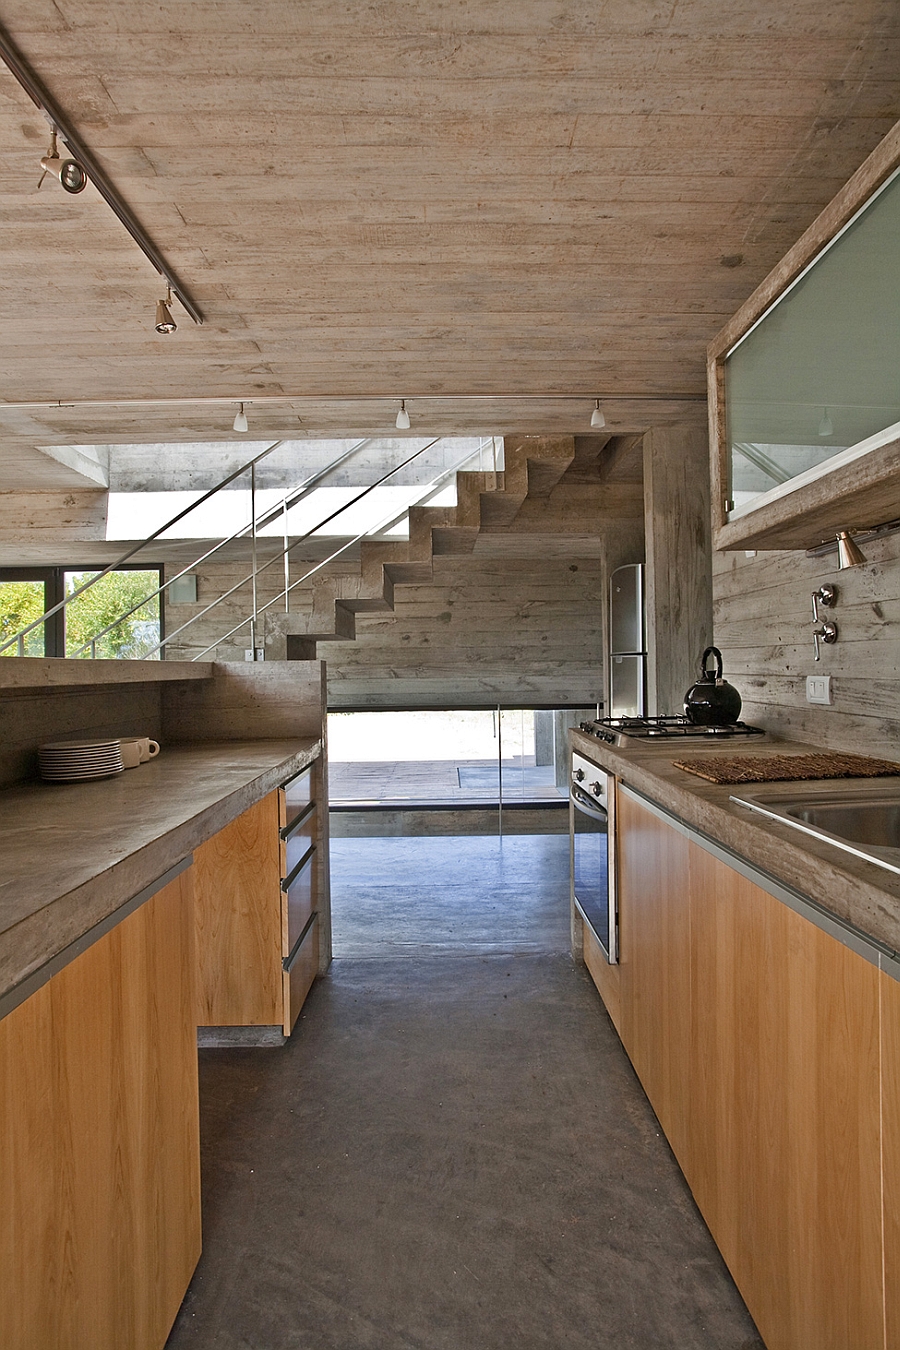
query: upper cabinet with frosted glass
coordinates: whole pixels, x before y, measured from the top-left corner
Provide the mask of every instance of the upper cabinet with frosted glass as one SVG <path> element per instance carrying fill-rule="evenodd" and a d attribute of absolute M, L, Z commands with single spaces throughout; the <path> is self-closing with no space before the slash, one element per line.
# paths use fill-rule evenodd
<path fill-rule="evenodd" d="M 715 547 L 811 548 L 834 538 L 838 530 L 867 530 L 900 517 L 900 128 L 898 124 L 715 340 L 708 351 Z"/>

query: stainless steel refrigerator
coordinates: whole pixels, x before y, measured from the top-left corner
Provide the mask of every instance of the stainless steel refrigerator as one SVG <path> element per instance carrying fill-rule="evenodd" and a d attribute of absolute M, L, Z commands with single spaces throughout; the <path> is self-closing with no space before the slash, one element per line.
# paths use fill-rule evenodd
<path fill-rule="evenodd" d="M 644 565 L 640 563 L 619 567 L 610 576 L 609 638 L 610 642 L 607 695 L 607 715 L 614 717 L 644 717 L 646 708 L 646 632 L 644 612 Z"/>

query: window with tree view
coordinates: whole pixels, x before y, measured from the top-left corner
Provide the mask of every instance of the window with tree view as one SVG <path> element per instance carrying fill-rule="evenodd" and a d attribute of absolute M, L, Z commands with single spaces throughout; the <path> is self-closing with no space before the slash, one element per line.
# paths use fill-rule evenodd
<path fill-rule="evenodd" d="M 85 589 L 86 584 L 99 574 L 94 570 L 36 569 L 31 576 L 9 569 L 0 572 L 0 647 L 7 643 L 2 656 L 66 656 L 74 658 L 137 659 L 158 659 L 162 630 L 159 594 L 160 569 L 118 569 L 107 574 Z M 65 597 L 68 601 L 64 609 L 39 624 L 38 619 Z"/>

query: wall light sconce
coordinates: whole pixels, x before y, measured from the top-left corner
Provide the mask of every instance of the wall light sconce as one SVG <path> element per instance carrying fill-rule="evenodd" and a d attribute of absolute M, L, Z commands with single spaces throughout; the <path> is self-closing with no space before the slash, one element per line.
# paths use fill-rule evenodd
<path fill-rule="evenodd" d="M 851 567 L 865 564 L 868 560 L 846 530 L 838 531 L 837 539 L 838 545 L 838 565 L 840 571 Z"/>

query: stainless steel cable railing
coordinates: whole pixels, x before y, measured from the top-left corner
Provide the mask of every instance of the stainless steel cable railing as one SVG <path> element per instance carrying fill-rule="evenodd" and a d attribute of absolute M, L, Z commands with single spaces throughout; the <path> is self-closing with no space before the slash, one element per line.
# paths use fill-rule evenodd
<path fill-rule="evenodd" d="M 481 456 L 485 447 L 483 442 L 476 451 L 451 469 L 446 471 L 430 483 L 425 486 L 420 496 L 408 504 L 399 513 L 393 512 L 374 527 L 370 527 L 349 539 L 327 557 L 316 564 L 258 609 L 256 616 L 257 622 L 259 615 L 265 612 L 280 600 L 362 540 L 376 536 L 398 524 L 409 512 L 415 505 L 424 505 L 437 495 L 444 483 L 463 469 L 464 465 L 477 455 Z M 199 660 L 252 623 L 252 616 L 246 616 L 226 633 L 219 637 L 200 652 L 191 658 L 192 662 Z M 493 473 L 497 472 L 496 450 L 493 446 Z M 315 530 L 297 540 L 294 547 L 315 532 Z M 239 587 L 234 587 L 219 599 L 224 599 Z M 349 503 L 334 515 L 338 515 L 354 503 Z M 183 631 L 193 620 L 190 620 L 177 631 Z M 207 612 L 214 607 L 215 601 L 203 613 Z M 246 577 L 238 586 L 246 584 Z M 271 562 L 279 560 L 276 556 Z M 316 529 L 323 528 L 321 523 Z M 254 646 L 254 660 L 256 650 Z M 431 447 L 425 446 L 423 450 Z"/>
<path fill-rule="evenodd" d="M 228 485 L 279 447 L 284 441 L 277 441 L 217 484 L 200 498 L 179 512 L 162 526 L 91 577 L 89 581 L 72 592 L 6 641 L 0 645 L 0 654 L 24 638 L 51 617 L 94 586 L 105 576 L 121 567 L 144 548 Z"/>
<path fill-rule="evenodd" d="M 152 656 L 156 651 L 164 649 L 173 639 L 249 582 L 254 583 L 257 576 L 309 539 L 314 534 L 360 501 L 438 442 L 442 438 L 436 437 L 367 486 L 348 502 L 343 504 L 269 560 L 241 579 L 197 614 L 192 616 L 170 634 L 166 635 L 147 655 Z M 251 624 L 255 626 L 259 611 L 255 606 L 253 611 L 240 623 L 235 631 Z M 287 586 L 288 594 L 293 586 Z M 429 492 L 433 484 L 428 484 Z M 256 597 L 254 592 L 254 607 Z"/>
<path fill-rule="evenodd" d="M 371 438 L 364 438 L 330 462 L 324 469 L 292 487 L 281 501 L 261 518 L 257 519 L 255 513 L 255 469 L 260 457 L 248 463 L 235 475 L 230 476 L 194 505 L 198 506 L 249 468 L 251 475 L 251 521 L 193 560 L 132 607 L 122 614 L 71 654 L 76 658 L 89 649 L 93 658 L 96 654 L 96 644 L 125 620 L 163 593 L 176 581 L 191 572 L 227 545 L 261 528 L 305 499 L 330 475 L 370 443 Z M 179 520 L 191 509 L 190 507 L 157 532 L 157 536 Z M 264 453 L 269 453 L 284 442 L 278 442 Z M 67 599 L 75 598 L 76 592 Z M 103 573 L 93 580 L 99 580 Z"/>
<path fill-rule="evenodd" d="M 289 489 L 277 504 L 258 516 L 256 510 L 256 466 L 286 442 L 277 441 L 235 470 L 132 547 L 0 645 L 0 654 L 15 645 L 19 656 L 25 656 L 25 637 L 66 607 L 248 471 L 251 475 L 251 520 L 229 536 L 218 541 L 83 643 L 72 655 L 78 657 L 89 651 L 95 658 L 100 640 L 162 594 L 173 584 L 228 545 L 250 535 L 253 555 L 251 572 L 143 654 L 140 659 L 150 659 L 191 626 L 249 582 L 253 591 L 251 613 L 200 654 L 206 654 L 249 624 L 255 660 L 258 617 L 283 598 L 288 610 L 291 591 L 363 539 L 385 532 L 400 522 L 413 506 L 425 504 L 439 493 L 444 483 L 478 455 L 482 465 L 486 444 L 491 446 L 493 471 L 497 471 L 496 439 L 482 440 L 478 449 L 428 483 L 418 496 L 375 526 L 367 527 L 291 584 L 290 577 L 290 553 L 443 439 L 433 438 L 290 543 L 288 538 L 288 512 L 313 492 L 329 476 L 371 442 L 369 436 L 355 443 L 321 470 Z M 260 566 L 257 557 L 258 531 L 282 517 L 285 541 L 281 551 Z M 258 602 L 257 577 L 281 559 L 284 564 L 284 587 L 261 607 Z"/>

